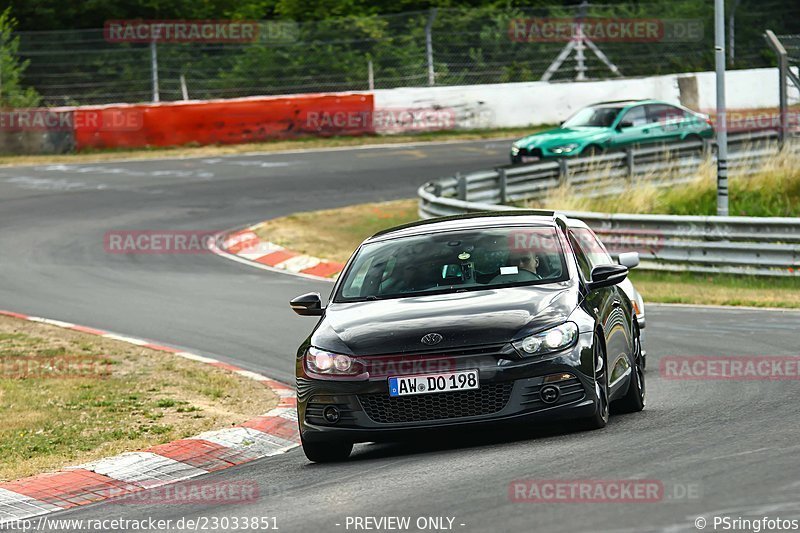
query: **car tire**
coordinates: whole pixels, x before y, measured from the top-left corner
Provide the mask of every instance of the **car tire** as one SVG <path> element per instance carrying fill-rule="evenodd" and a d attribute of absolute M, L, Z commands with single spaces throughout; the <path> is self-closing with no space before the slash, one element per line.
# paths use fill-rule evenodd
<path fill-rule="evenodd" d="M 330 442 L 317 442 L 311 443 L 307 442 L 301 438 L 302 447 L 305 455 L 311 461 L 317 463 L 324 463 L 344 461 L 350 456 L 353 448 L 353 443 L 340 441 Z"/>
<path fill-rule="evenodd" d="M 588 430 L 602 429 L 607 425 L 610 414 L 610 407 L 608 399 L 608 377 L 606 359 L 603 346 L 598 335 L 596 333 L 593 340 L 595 375 L 595 390 L 598 400 L 594 414 L 590 417 L 583 420 L 583 427 Z"/>
<path fill-rule="evenodd" d="M 630 413 L 642 411 L 646 404 L 645 367 L 641 344 L 641 340 L 638 328 L 635 328 L 634 343 L 633 363 L 629 386 L 626 395 L 613 403 L 614 411 L 621 413 Z"/>

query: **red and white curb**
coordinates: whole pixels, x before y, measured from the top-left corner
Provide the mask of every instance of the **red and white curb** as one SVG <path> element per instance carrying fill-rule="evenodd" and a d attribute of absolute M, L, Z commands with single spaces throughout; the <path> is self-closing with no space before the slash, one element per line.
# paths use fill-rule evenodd
<path fill-rule="evenodd" d="M 13 522 L 185 480 L 269 456 L 283 453 L 298 446 L 300 441 L 296 413 L 296 398 L 294 390 L 288 386 L 261 375 L 217 360 L 139 339 L 65 322 L 0 310 L 1 315 L 52 325 L 161 351 L 229 370 L 249 379 L 255 380 L 272 389 L 280 399 L 278 406 L 266 413 L 235 427 L 205 432 L 193 437 L 155 446 L 146 450 L 126 453 L 85 464 L 10 482 L 0 482 L 0 526 Z"/>
<path fill-rule="evenodd" d="M 242 229 L 220 234 L 212 241 L 210 248 L 212 252 L 236 261 L 269 270 L 278 271 L 310 278 L 328 281 L 333 281 L 344 268 L 344 264 L 330 261 L 292 251 L 274 243 L 261 239 L 255 232 L 262 224 L 258 224 Z"/>

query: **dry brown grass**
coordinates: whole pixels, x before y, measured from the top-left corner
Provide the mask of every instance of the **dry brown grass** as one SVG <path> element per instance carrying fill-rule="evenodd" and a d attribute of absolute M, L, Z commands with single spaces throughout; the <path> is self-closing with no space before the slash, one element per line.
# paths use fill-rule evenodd
<path fill-rule="evenodd" d="M 256 228 L 256 232 L 262 238 L 284 246 L 292 250 L 339 262 L 345 262 L 363 240 L 381 230 L 411 221 L 417 220 L 417 200 L 401 200 L 397 201 L 358 205 L 335 209 L 300 213 L 264 222 Z"/>
<path fill-rule="evenodd" d="M 0 444 L 0 479 L 7 480 L 30 475 L 195 435 L 203 431 L 236 425 L 267 411 L 277 404 L 277 399 L 269 388 L 228 371 L 161 352 L 53 326 L 0 316 Z M 89 375 L 71 377 L 39 374 L 19 375 L 17 363 L 23 357 L 74 363 L 76 357 L 91 359 Z"/>
<path fill-rule="evenodd" d="M 586 211 L 616 213 L 651 213 L 685 215 L 713 215 L 716 209 L 716 165 L 708 160 L 700 168 L 695 179 L 685 183 L 668 187 L 658 187 L 658 177 L 646 176 L 627 184 L 620 193 L 592 198 L 577 196 L 574 188 L 567 184 L 550 191 L 543 199 L 525 203 L 528 207 L 570 211 Z M 730 197 L 730 211 L 731 215 L 754 216 L 800 216 L 800 157 L 785 151 L 761 164 L 751 163 L 758 171 L 750 176 L 733 176 L 729 179 Z"/>

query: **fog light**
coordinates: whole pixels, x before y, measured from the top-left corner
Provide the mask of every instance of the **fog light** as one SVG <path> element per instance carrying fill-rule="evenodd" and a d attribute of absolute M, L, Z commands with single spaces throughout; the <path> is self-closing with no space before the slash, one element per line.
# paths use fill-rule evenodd
<path fill-rule="evenodd" d="M 544 383 L 552 383 L 565 380 L 571 379 L 575 376 L 569 373 L 562 373 L 560 374 L 552 374 L 545 377 Z"/>
<path fill-rule="evenodd" d="M 340 418 L 340 413 L 338 408 L 334 406 L 327 406 L 323 411 L 323 416 L 325 420 L 329 423 L 334 424 L 338 422 Z"/>
<path fill-rule="evenodd" d="M 560 390 L 557 386 L 553 385 L 545 385 L 540 391 L 540 396 L 543 402 L 548 404 L 552 404 L 558 401 L 560 394 Z"/>

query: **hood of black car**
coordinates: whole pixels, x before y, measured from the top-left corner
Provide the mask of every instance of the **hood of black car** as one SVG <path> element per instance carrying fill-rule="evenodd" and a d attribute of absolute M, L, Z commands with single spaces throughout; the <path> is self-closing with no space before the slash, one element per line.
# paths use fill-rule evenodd
<path fill-rule="evenodd" d="M 578 293 L 573 284 L 565 282 L 537 286 L 515 287 L 349 303 L 332 303 L 311 338 L 311 344 L 326 350 L 353 355 L 373 355 L 446 350 L 509 342 L 564 322 L 578 304 Z M 443 339 L 433 346 L 423 344 L 422 339 L 427 333 L 438 333 Z"/>

